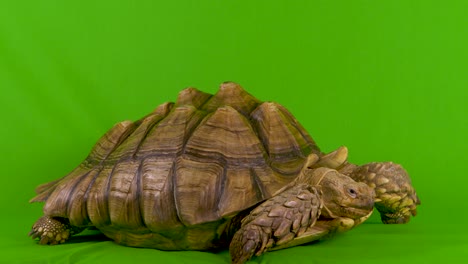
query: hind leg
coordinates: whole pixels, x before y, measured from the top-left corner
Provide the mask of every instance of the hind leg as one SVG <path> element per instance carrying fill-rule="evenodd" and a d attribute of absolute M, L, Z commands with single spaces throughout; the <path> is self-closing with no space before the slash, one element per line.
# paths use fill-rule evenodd
<path fill-rule="evenodd" d="M 32 239 L 39 238 L 39 244 L 44 244 L 55 245 L 61 243 L 63 243 L 67 240 L 73 235 L 78 234 L 86 228 L 77 227 L 70 225 L 69 220 L 65 218 L 57 217 L 43 216 L 36 221 L 28 235 L 32 237 Z"/>

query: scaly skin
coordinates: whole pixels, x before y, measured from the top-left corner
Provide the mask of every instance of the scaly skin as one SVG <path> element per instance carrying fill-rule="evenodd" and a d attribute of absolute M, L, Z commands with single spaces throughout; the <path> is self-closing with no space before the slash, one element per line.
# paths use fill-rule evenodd
<path fill-rule="evenodd" d="M 76 227 L 70 225 L 68 219 L 62 218 L 54 218 L 47 216 L 43 216 L 36 221 L 28 235 L 34 239 L 39 237 L 39 244 L 45 244 L 54 245 L 58 244 L 63 243 L 68 240 L 71 236 L 79 233 L 84 230 L 84 228 Z"/>
<path fill-rule="evenodd" d="M 315 223 L 319 216 L 322 205 L 320 199 L 320 195 L 317 189 L 306 184 L 300 184 L 268 200 L 257 207 L 245 218 L 242 221 L 241 229 L 235 233 L 230 245 L 230 251 L 233 264 L 241 263 L 245 262 L 255 255 L 258 256 L 273 247 L 282 245 L 302 235 L 307 229 Z"/>

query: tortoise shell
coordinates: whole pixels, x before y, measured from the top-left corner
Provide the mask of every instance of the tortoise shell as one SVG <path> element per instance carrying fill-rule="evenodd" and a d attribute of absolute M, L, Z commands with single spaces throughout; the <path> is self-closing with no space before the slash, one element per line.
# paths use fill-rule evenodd
<path fill-rule="evenodd" d="M 181 91 L 175 103 L 164 103 L 147 116 L 135 122 L 125 121 L 117 124 L 98 141 L 87 158 L 74 170 L 63 178 L 40 186 L 36 190 L 38 195 L 30 201 L 44 201 L 44 214 L 50 216 L 68 218 L 73 226 L 95 226 L 108 236 L 125 245 L 166 249 L 205 249 L 214 247 L 231 219 L 241 212 L 271 197 L 280 189 L 297 177 L 307 156 L 312 153 L 320 154 L 320 150 L 313 140 L 287 109 L 276 103 L 259 101 L 235 83 L 227 82 L 221 85 L 217 94 L 211 95 L 190 87 Z"/>

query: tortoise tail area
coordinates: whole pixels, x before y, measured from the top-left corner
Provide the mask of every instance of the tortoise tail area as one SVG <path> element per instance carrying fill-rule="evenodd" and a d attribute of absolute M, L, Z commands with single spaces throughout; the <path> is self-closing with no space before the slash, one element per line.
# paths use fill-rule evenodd
<path fill-rule="evenodd" d="M 130 121 L 123 121 L 115 125 L 105 134 L 99 139 L 86 159 L 75 169 L 63 178 L 39 185 L 35 190 L 37 195 L 28 202 L 45 202 L 58 186 L 65 182 L 75 182 L 91 172 L 94 168 L 107 158 L 110 153 L 134 130 L 137 124 Z"/>

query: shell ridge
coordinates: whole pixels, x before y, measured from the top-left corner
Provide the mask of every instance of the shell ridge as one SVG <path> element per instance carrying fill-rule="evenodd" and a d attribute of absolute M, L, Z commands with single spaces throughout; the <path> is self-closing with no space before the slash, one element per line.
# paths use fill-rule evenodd
<path fill-rule="evenodd" d="M 205 115 L 205 116 L 198 121 L 196 125 L 192 126 L 190 133 L 186 133 L 184 136 L 184 140 L 183 145 L 181 150 L 178 154 L 177 156 L 180 157 L 182 157 L 182 155 L 186 154 L 187 148 L 188 143 L 194 134 L 195 131 L 200 127 L 206 124 L 206 122 L 213 114 L 212 112 L 208 112 L 204 111 Z M 186 122 L 186 126 L 187 128 L 187 124 Z"/>
<path fill-rule="evenodd" d="M 209 100 L 210 100 L 213 95 L 205 92 L 201 91 L 194 87 L 187 87 L 180 92 L 177 98 L 176 103 L 177 106 L 186 105 L 191 105 L 198 109 L 198 108 L 202 108 L 203 105 Z"/>
<path fill-rule="evenodd" d="M 235 109 L 244 116 L 248 117 L 252 111 L 254 109 L 262 102 L 242 88 L 239 84 L 232 82 L 223 82 L 220 86 L 217 92 L 203 105 L 203 109 L 213 112 L 221 107 L 225 106 L 229 106 Z"/>
<path fill-rule="evenodd" d="M 150 132 L 163 120 L 167 115 L 163 116 L 162 115 L 159 119 L 155 119 L 152 123 L 153 124 L 148 125 L 148 126 L 143 136 L 139 142 L 132 155 L 133 158 L 137 158 L 136 157 L 141 147 L 147 138 Z"/>
<path fill-rule="evenodd" d="M 139 209 L 138 210 L 139 220 L 142 226 L 146 229 L 148 229 L 143 215 L 144 209 L 142 208 L 143 204 L 141 201 L 142 193 L 142 188 L 141 184 L 142 180 L 141 178 L 143 174 L 142 172 L 144 160 L 143 158 L 139 163 L 136 176 L 136 191 L 135 198 L 133 202 L 138 203 L 138 206 L 134 206 Z"/>
<path fill-rule="evenodd" d="M 183 224 L 189 227 L 219 220 L 217 198 L 220 178 L 224 168 L 220 161 L 209 160 L 205 160 L 201 162 L 190 159 L 190 157 L 186 158 L 182 157 L 177 160 L 176 171 L 176 177 L 174 177 L 176 200 L 179 216 Z"/>
<path fill-rule="evenodd" d="M 119 162 L 115 169 L 115 173 L 112 174 L 112 178 L 110 181 L 110 187 L 107 199 L 109 206 L 109 214 L 112 225 L 117 228 L 139 228 L 141 225 L 139 213 L 139 202 L 136 198 L 137 192 L 137 183 L 138 170 L 140 165 L 139 161 L 132 160 L 129 162 Z"/>
<path fill-rule="evenodd" d="M 145 154 L 138 157 L 143 160 L 154 157 L 159 158 L 174 158 L 174 161 L 175 160 L 182 155 L 185 154 L 186 150 L 187 143 L 190 139 L 193 134 L 193 130 L 194 132 L 204 121 L 211 113 L 207 113 L 203 118 L 199 118 L 198 122 L 190 128 L 190 132 L 187 132 L 184 134 L 184 138 L 181 150 L 178 151 L 175 155 L 171 153 L 170 154 L 164 153 L 157 153 L 153 152 Z M 192 115 L 186 119 L 192 119 L 194 115 L 198 112 L 199 113 L 203 113 L 206 111 L 194 111 Z M 187 131 L 188 123 L 189 122 L 186 122 L 185 127 L 185 131 Z M 123 158 L 118 162 L 123 161 L 128 159 L 130 158 Z M 152 130 L 157 129 L 156 125 L 154 126 Z M 158 124 L 164 120 L 164 118 L 158 122 Z M 150 130 L 147 135 L 145 137 L 151 132 Z"/>
<path fill-rule="evenodd" d="M 139 124 L 137 124 L 138 120 L 137 122 L 132 122 L 129 126 L 119 137 L 117 141 L 113 146 L 110 151 L 108 151 L 104 157 L 98 160 L 99 161 L 96 165 L 95 163 L 94 166 L 102 164 L 106 161 L 109 157 L 126 139 L 132 135 L 134 131 L 138 128 Z M 83 163 L 84 164 L 93 164 L 92 156 L 93 152 L 93 149 L 90 154 L 88 156 Z M 104 137 L 108 136 L 109 131 L 103 136 Z M 122 122 L 121 122 L 117 124 L 124 123 Z M 97 144 L 99 144 L 99 140 Z"/>
<path fill-rule="evenodd" d="M 248 118 L 248 119 L 250 126 L 261 144 L 261 147 L 265 155 L 265 162 L 266 160 L 267 164 L 270 164 L 270 155 L 269 150 L 267 147 L 266 141 L 265 143 L 264 140 L 265 140 L 264 138 L 260 136 L 260 132 L 259 129 L 255 123 L 256 122 L 252 117 L 252 113 Z M 251 112 L 254 113 L 258 107 Z M 260 103 L 259 106 L 261 105 Z"/>
<path fill-rule="evenodd" d="M 55 186 L 61 179 L 57 179 L 40 185 L 37 187 L 36 187 L 35 191 L 38 195 L 42 193 Z"/>
<path fill-rule="evenodd" d="M 194 125 L 195 121 L 202 117 L 203 112 L 198 110 L 191 105 L 181 105 L 183 106 L 173 108 L 170 114 L 161 120 L 161 122 L 146 135 L 146 139 L 141 146 L 137 157 L 146 156 L 148 152 L 149 154 L 157 152 L 173 155 L 174 157 L 180 154 L 184 145 L 188 132 L 186 131 L 189 125 Z"/>
<path fill-rule="evenodd" d="M 61 181 L 63 179 L 59 179 L 52 181 L 39 186 L 35 191 L 36 192 L 36 196 L 35 196 L 29 201 L 30 203 L 37 202 L 43 202 L 47 200 L 50 196 L 53 191 L 55 191 L 56 188 Z M 43 188 L 39 188 L 42 187 L 43 185 Z"/>
<path fill-rule="evenodd" d="M 289 176 L 293 176 L 298 175 L 298 174 L 301 170 L 301 168 L 296 169 L 298 170 L 291 171 L 287 171 L 283 170 L 280 168 L 276 166 L 272 166 L 272 165 L 270 166 L 272 170 L 282 175 Z"/>
<path fill-rule="evenodd" d="M 223 160 L 222 163 L 223 170 L 219 178 L 218 176 L 217 189 L 216 201 L 215 202 L 217 206 L 216 207 L 216 213 L 219 219 L 221 216 L 221 210 L 222 212 L 221 203 L 221 198 L 225 191 L 226 184 L 227 178 L 227 164 L 225 160 Z"/>
<path fill-rule="evenodd" d="M 252 123 L 258 134 L 260 140 L 269 156 L 269 163 L 274 171 L 285 176 L 291 176 L 297 174 L 302 167 L 302 163 L 310 152 L 318 152 L 313 141 L 291 114 L 280 105 L 276 103 L 268 101 L 261 104 L 252 112 L 251 117 Z"/>
<path fill-rule="evenodd" d="M 67 199 L 66 207 L 67 212 L 67 216 L 71 217 L 72 205 L 71 203 L 76 201 L 71 199 L 75 194 L 78 186 L 90 173 L 94 171 L 95 170 L 91 169 L 83 175 L 80 178 L 73 186 Z M 85 198 L 87 190 L 88 190 L 91 185 L 91 184 L 92 183 L 88 184 L 87 188 L 83 196 L 82 204 L 79 206 L 83 206 L 85 209 L 85 214 L 83 215 L 83 219 L 89 218 L 86 207 L 86 202 Z M 101 170 L 102 172 L 102 167 L 97 170 L 98 171 L 96 174 L 97 176 Z"/>
<path fill-rule="evenodd" d="M 84 203 L 87 205 L 89 193 L 97 178 L 103 170 L 104 168 L 104 166 L 101 166 L 101 167 L 93 178 L 88 186 L 88 187 L 84 195 L 83 202 Z M 88 209 L 86 209 L 87 210 L 88 212 Z M 87 206 L 85 207 L 87 208 Z"/>
<path fill-rule="evenodd" d="M 166 157 L 164 158 L 157 158 L 150 157 L 143 160 L 142 165 L 143 163 L 140 186 L 141 190 L 140 204 L 141 208 L 142 216 L 148 229 L 155 232 L 163 231 L 170 227 L 175 227 L 180 225 L 180 222 L 177 217 L 173 199 L 172 178 L 171 178 L 174 159 Z"/>
<path fill-rule="evenodd" d="M 135 158 L 140 150 L 141 147 L 153 129 L 157 129 L 157 126 L 175 109 L 174 105 L 176 104 L 172 102 L 167 102 L 158 106 L 155 111 L 151 114 L 147 116 L 144 117 L 143 120 L 151 116 L 152 115 L 156 115 L 155 119 L 151 121 L 152 123 L 148 125 L 144 134 L 134 151 L 132 157 Z"/>
<path fill-rule="evenodd" d="M 253 168 L 251 168 L 250 171 L 252 182 L 254 182 L 257 187 L 258 188 L 253 188 L 256 190 L 256 194 L 259 201 L 262 201 L 269 198 L 271 196 L 268 192 L 264 185 L 259 178 L 257 174 Z"/>
<path fill-rule="evenodd" d="M 262 111 L 261 107 L 263 107 L 264 103 L 260 103 L 251 113 L 249 117 L 249 121 L 255 125 L 251 125 L 257 137 L 259 138 L 263 148 L 268 157 L 269 161 L 270 159 L 270 152 L 268 146 L 268 141 L 267 143 L 268 138 L 262 135 L 260 131 L 260 126 L 263 125 L 258 122 L 256 117 L 257 113 Z"/>
<path fill-rule="evenodd" d="M 155 114 L 151 114 L 134 122 L 135 129 L 123 140 L 119 142 L 118 146 L 108 155 L 111 156 L 111 160 L 117 160 L 119 163 L 121 159 L 126 156 L 130 156 L 134 157 L 136 155 L 147 136 L 155 124 L 158 123 L 166 117 L 167 113 L 165 115 Z M 128 152 L 124 150 L 129 150 Z"/>
<path fill-rule="evenodd" d="M 213 113 L 208 113 L 205 111 L 199 110 L 199 113 L 203 113 L 205 115 L 201 118 L 198 119 L 196 123 L 190 127 L 189 131 L 187 131 L 188 123 L 187 121 L 185 124 L 185 133 L 183 141 L 182 148 L 178 154 L 177 156 L 181 156 L 186 153 L 186 149 L 187 143 L 196 130 L 202 125 L 205 124 L 208 119 L 212 114 Z M 191 114 L 190 119 L 194 116 L 197 111 L 194 111 L 192 115 Z"/>
<path fill-rule="evenodd" d="M 294 121 L 294 119 L 291 120 L 280 108 L 278 103 L 272 102 L 270 103 L 274 105 L 277 114 L 280 119 L 284 125 L 288 133 L 294 140 L 294 141 L 289 143 L 292 145 L 293 152 L 295 156 L 305 158 L 306 156 L 302 153 L 301 148 L 298 142 L 294 132 L 293 129 L 297 130 L 292 124 Z"/>
<path fill-rule="evenodd" d="M 172 194 L 175 208 L 176 208 L 176 213 L 177 219 L 182 225 L 186 226 L 182 220 L 181 211 L 177 201 L 177 193 L 176 188 L 177 184 L 176 173 L 177 161 L 179 158 L 179 157 L 174 159 L 171 170 L 170 174 L 172 186 L 171 187 Z"/>
<path fill-rule="evenodd" d="M 159 115 L 165 117 L 174 107 L 175 103 L 169 101 L 157 106 L 152 112 L 139 119 L 142 120 L 152 115 Z"/>
<path fill-rule="evenodd" d="M 111 215 L 109 203 L 111 185 L 113 176 L 115 172 L 117 165 L 121 162 L 115 162 L 112 167 L 111 171 L 107 177 L 106 187 L 104 191 L 103 196 L 104 196 L 102 200 L 103 204 L 107 210 L 107 214 L 109 223 L 112 224 L 111 217 L 110 218 Z"/>
<path fill-rule="evenodd" d="M 198 108 L 198 109 L 203 110 L 201 109 L 205 109 L 205 107 L 210 101 L 214 96 L 215 95 L 210 94 L 210 95 L 207 99 L 207 100 L 202 103 Z"/>
<path fill-rule="evenodd" d="M 314 140 L 305 130 L 295 117 L 283 106 L 279 104 L 275 103 L 280 111 L 291 121 L 290 123 L 301 135 L 305 141 L 309 144 L 311 148 L 311 152 L 313 152 L 317 154 L 320 154 L 320 150 L 318 146 Z"/>

